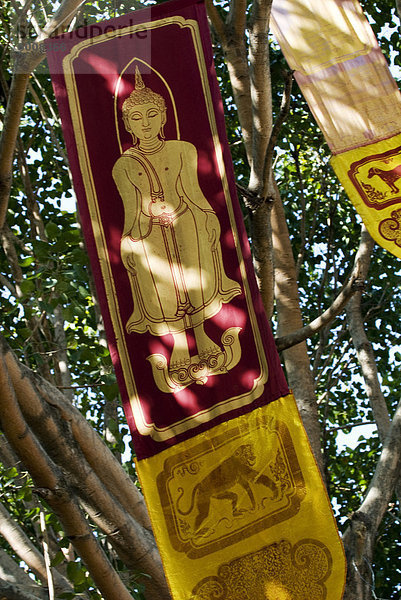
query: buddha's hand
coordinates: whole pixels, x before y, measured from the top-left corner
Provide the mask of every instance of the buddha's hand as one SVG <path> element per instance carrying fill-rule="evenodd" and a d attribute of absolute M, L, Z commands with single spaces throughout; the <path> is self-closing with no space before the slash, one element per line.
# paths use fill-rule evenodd
<path fill-rule="evenodd" d="M 220 236 L 220 224 L 218 219 L 215 213 L 207 211 L 206 214 L 206 229 L 208 233 L 208 239 L 212 246 L 213 251 L 214 250 L 219 240 Z"/>
<path fill-rule="evenodd" d="M 121 240 L 121 244 L 120 248 L 122 261 L 126 269 L 133 274 L 136 274 L 133 246 L 133 242 L 130 236 L 124 236 Z"/>

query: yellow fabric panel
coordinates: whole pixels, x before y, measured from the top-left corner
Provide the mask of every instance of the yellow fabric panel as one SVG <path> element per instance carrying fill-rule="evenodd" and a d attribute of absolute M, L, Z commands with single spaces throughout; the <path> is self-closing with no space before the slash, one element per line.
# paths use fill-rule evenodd
<path fill-rule="evenodd" d="M 289 395 L 176 445 L 155 456 L 137 462 L 137 468 L 171 591 L 175 600 L 306 600 L 339 600 L 342 596 L 345 577 L 345 563 L 343 551 L 327 495 L 314 459 L 293 398 Z"/>
<path fill-rule="evenodd" d="M 396 256 L 401 258 L 401 143 L 401 135 L 397 135 L 388 139 L 339 154 L 331 158 L 332 166 L 359 214 L 360 214 L 370 234 L 378 243 Z"/>

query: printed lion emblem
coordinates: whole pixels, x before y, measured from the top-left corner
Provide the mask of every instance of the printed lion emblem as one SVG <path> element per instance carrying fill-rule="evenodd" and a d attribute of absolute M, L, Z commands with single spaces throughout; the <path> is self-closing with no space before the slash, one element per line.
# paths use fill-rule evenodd
<path fill-rule="evenodd" d="M 395 184 L 396 181 L 401 178 L 401 165 L 397 165 L 397 166 L 390 170 L 383 170 L 377 167 L 370 167 L 368 174 L 368 178 L 370 179 L 375 176 L 379 176 L 382 181 L 388 185 L 393 193 L 398 193 L 400 190 Z"/>
<path fill-rule="evenodd" d="M 243 444 L 236 449 L 233 455 L 225 460 L 204 477 L 202 481 L 196 484 L 192 490 L 189 508 L 185 509 L 180 505 L 185 492 L 181 486 L 178 490 L 179 496 L 176 504 L 177 512 L 182 515 L 189 515 L 195 508 L 196 514 L 194 526 L 195 531 L 199 531 L 199 529 L 209 514 L 211 501 L 213 497 L 220 500 L 230 500 L 233 517 L 240 516 L 245 510 L 237 508 L 238 500 L 238 494 L 231 489 L 237 484 L 247 493 L 253 509 L 257 508 L 255 498 L 251 484 L 262 484 L 273 492 L 272 500 L 278 499 L 279 493 L 279 488 L 271 478 L 255 469 L 256 457 L 251 444 Z"/>

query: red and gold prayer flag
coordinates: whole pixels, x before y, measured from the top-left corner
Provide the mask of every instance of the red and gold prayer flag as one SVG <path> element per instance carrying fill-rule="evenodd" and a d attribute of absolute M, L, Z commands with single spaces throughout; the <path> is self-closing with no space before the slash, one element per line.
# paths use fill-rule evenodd
<path fill-rule="evenodd" d="M 272 598 L 303 600 L 340 600 L 344 583 L 344 556 L 329 503 L 293 399 L 288 389 L 255 282 L 246 233 L 235 191 L 235 181 L 225 131 L 223 110 L 215 74 L 204 3 L 181 0 L 162 4 L 65 35 L 47 42 L 48 60 L 59 105 L 81 218 L 118 381 L 137 456 L 136 465 L 173 598 L 177 600 L 234 600 Z"/>
<path fill-rule="evenodd" d="M 372 30 L 357 0 L 274 0 L 272 11 L 272 26 L 276 37 L 315 118 L 333 154 L 331 162 L 338 177 L 373 238 L 382 246 L 400 258 L 401 256 L 401 96 Z"/>

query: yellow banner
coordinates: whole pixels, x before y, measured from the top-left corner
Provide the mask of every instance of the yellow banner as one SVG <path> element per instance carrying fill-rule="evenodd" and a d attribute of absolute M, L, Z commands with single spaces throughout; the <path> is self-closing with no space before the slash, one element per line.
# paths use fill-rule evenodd
<path fill-rule="evenodd" d="M 401 174 L 401 134 L 389 139 L 340 154 L 331 158 L 331 163 L 337 175 L 358 212 L 361 216 L 370 234 L 379 244 L 401 259 L 401 210 L 400 206 Z"/>
<path fill-rule="evenodd" d="M 372 30 L 357 0 L 342 2 L 330 0 L 274 0 L 272 11 L 272 27 L 290 67 L 295 70 L 295 77 L 330 148 L 335 156 L 331 162 L 340 180 L 372 236 L 377 242 L 400 258 L 401 240 L 398 212 L 401 208 L 401 196 L 397 182 L 401 174 L 401 156 L 399 151 L 401 126 L 401 96 Z"/>
<path fill-rule="evenodd" d="M 289 395 L 250 413 L 219 425 L 210 430 L 150 458 L 138 461 L 137 467 L 170 587 L 174 592 L 175 600 L 232 600 L 258 599 L 299 600 L 339 600 L 342 596 L 345 577 L 345 560 L 329 501 L 317 468 L 293 398 Z"/>

